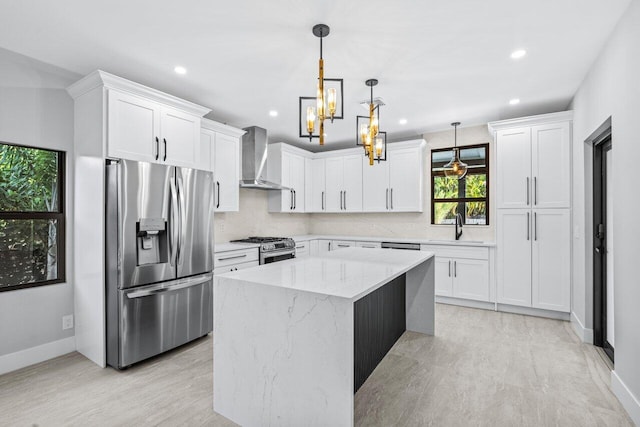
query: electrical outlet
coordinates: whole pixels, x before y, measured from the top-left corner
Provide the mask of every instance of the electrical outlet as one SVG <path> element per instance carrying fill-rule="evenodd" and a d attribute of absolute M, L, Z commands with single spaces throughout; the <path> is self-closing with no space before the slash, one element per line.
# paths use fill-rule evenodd
<path fill-rule="evenodd" d="M 67 315 L 62 317 L 62 329 L 65 330 L 73 328 L 73 323 L 74 323 L 73 319 L 73 315 Z"/>

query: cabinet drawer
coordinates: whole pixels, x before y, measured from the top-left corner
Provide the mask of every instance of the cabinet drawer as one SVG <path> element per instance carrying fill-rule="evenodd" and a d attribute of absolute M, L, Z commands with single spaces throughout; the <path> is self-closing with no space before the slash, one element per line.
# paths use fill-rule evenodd
<path fill-rule="evenodd" d="M 367 248 L 381 248 L 381 243 L 379 242 L 356 242 L 356 247 Z"/>
<path fill-rule="evenodd" d="M 226 266 L 215 268 L 213 271 L 214 275 L 226 273 L 228 272 L 240 270 L 257 266 L 260 264 L 256 259 L 255 261 L 245 262 L 237 264 L 226 265 Z"/>
<path fill-rule="evenodd" d="M 308 241 L 301 241 L 296 243 L 295 247 L 296 251 L 296 256 L 297 258 L 304 257 L 308 256 L 310 253 L 310 242 Z"/>
<path fill-rule="evenodd" d="M 350 247 L 354 247 L 356 242 L 354 241 L 349 241 L 333 240 L 331 243 L 331 250 L 341 249 L 343 248 Z"/>
<path fill-rule="evenodd" d="M 475 259 L 488 260 L 489 256 L 489 247 L 483 247 L 461 246 L 439 245 L 421 244 L 421 250 L 426 251 L 434 252 L 437 257 L 456 258 Z"/>
<path fill-rule="evenodd" d="M 215 254 L 214 263 L 214 268 L 217 269 L 221 267 L 253 261 L 258 261 L 259 257 L 258 252 L 258 248 L 251 248 L 249 249 L 237 250 L 221 252 Z"/>

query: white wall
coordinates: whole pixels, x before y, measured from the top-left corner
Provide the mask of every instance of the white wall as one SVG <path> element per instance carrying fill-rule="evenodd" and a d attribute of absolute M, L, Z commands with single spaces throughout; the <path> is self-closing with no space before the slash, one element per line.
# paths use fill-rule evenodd
<path fill-rule="evenodd" d="M 409 238 L 454 239 L 454 225 L 431 225 L 431 149 L 450 147 L 454 145 L 454 131 L 441 132 L 424 134 L 423 138 L 427 141 L 427 147 L 425 151 L 423 184 L 424 186 L 423 213 L 385 213 L 319 214 L 311 214 L 310 233 L 317 234 L 360 236 L 366 235 L 371 236 Z M 493 145 L 493 139 L 486 125 L 458 129 L 458 146 L 490 143 L 490 211 L 489 226 L 464 226 L 461 240 L 495 240 L 495 196 L 493 175 L 495 168 L 495 155 Z"/>
<path fill-rule="evenodd" d="M 640 209 L 636 180 L 640 155 L 640 1 L 633 1 L 575 95 L 572 107 L 575 111 L 574 122 L 574 223 L 577 233 L 574 240 L 574 282 L 573 305 L 574 314 L 588 329 L 592 327 L 592 308 L 593 292 L 591 263 L 587 261 L 592 257 L 590 240 L 592 236 L 590 220 L 590 151 L 584 141 L 611 116 L 614 157 L 613 183 L 615 188 L 613 205 L 616 218 L 614 226 L 614 250 L 617 255 L 614 261 L 615 291 L 615 369 L 612 379 L 612 388 L 636 423 L 640 425 L 640 311 L 640 282 L 635 264 L 640 253 L 640 223 L 637 219 L 637 213 Z"/>
<path fill-rule="evenodd" d="M 72 101 L 63 88 L 77 79 L 76 75 L 0 48 L 0 141 L 67 151 L 66 224 L 72 224 L 72 187 L 73 107 Z M 30 358 L 29 351 L 35 348 L 45 359 L 74 349 L 73 344 L 74 329 L 62 331 L 62 315 L 73 314 L 72 261 L 71 251 L 72 229 L 67 226 L 66 283 L 19 290 L 0 292 L 0 373 L 15 368 L 17 359 L 28 360 L 32 363 L 39 358 Z"/>

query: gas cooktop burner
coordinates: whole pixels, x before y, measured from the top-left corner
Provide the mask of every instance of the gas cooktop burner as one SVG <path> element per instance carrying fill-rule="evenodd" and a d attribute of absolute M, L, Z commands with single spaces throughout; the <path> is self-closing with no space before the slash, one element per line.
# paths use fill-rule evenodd
<path fill-rule="evenodd" d="M 278 242 L 287 240 L 287 238 L 281 237 L 260 237 L 255 236 L 244 239 L 234 240 L 230 242 L 251 243 L 256 243 L 260 244 L 263 243 L 267 243 Z"/>

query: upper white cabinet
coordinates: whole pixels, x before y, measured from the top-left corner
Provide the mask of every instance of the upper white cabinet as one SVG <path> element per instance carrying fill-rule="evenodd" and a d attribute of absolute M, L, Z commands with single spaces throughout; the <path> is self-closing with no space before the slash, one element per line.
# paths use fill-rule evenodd
<path fill-rule="evenodd" d="M 343 156 L 331 157 L 327 157 L 325 163 L 325 179 L 326 195 L 325 212 L 357 212 L 362 211 L 362 184 L 363 180 L 362 173 L 362 154 L 352 154 Z"/>
<path fill-rule="evenodd" d="M 165 105 L 160 102 L 119 90 L 110 88 L 107 92 L 108 105 L 107 110 L 107 157 L 159 163 L 185 167 L 196 167 L 200 156 L 200 134 L 201 116 L 169 106 Z"/>
<path fill-rule="evenodd" d="M 494 131 L 496 143 L 497 168 L 497 303 L 508 304 L 564 312 L 570 312 L 571 266 L 571 111 L 490 123 L 489 127 Z"/>
<path fill-rule="evenodd" d="M 388 160 L 370 166 L 367 158 L 363 155 L 363 211 L 368 212 L 423 212 L 423 178 L 424 150 L 425 144 L 423 140 L 406 142 L 399 148 L 393 148 L 394 143 L 389 145 L 387 154 Z"/>
<path fill-rule="evenodd" d="M 571 128 L 569 121 L 557 121 L 552 123 L 503 129 L 496 130 L 497 170 L 497 208 L 524 208 L 528 207 L 545 208 L 570 208 L 571 196 Z"/>
<path fill-rule="evenodd" d="M 240 139 L 245 131 L 203 118 L 201 133 L 201 147 L 205 146 L 208 141 L 210 146 L 209 168 L 203 167 L 202 168 L 214 171 L 214 203 L 214 211 L 219 212 L 239 211 L 240 152 Z M 207 159 L 201 159 L 202 167 Z"/>
<path fill-rule="evenodd" d="M 267 174 L 270 181 L 280 184 L 288 189 L 269 191 L 268 198 L 269 211 L 274 212 L 305 213 L 305 160 L 304 151 L 295 148 L 283 143 L 268 144 L 268 159 Z"/>
<path fill-rule="evenodd" d="M 310 162 L 310 169 L 308 170 L 306 175 L 307 179 L 305 183 L 306 185 L 306 201 L 308 202 L 306 206 L 308 212 L 326 212 L 326 203 L 325 168 L 326 159 L 322 158 L 317 159 L 307 159 L 307 166 Z"/>

